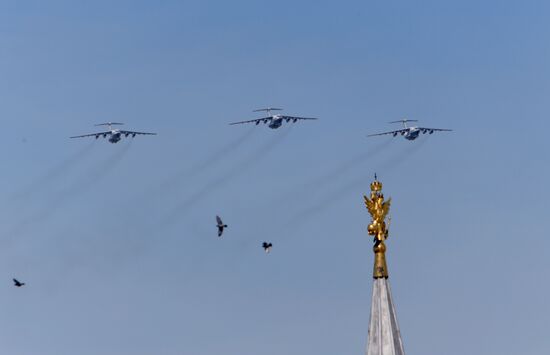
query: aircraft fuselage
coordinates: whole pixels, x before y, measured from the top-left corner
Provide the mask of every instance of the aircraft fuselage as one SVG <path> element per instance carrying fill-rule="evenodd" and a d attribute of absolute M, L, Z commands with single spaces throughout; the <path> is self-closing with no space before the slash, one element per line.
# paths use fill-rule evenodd
<path fill-rule="evenodd" d="M 430 134 L 430 135 L 434 133 L 434 129 L 424 129 L 416 127 L 410 127 L 409 129 L 408 127 L 408 132 L 403 133 L 405 139 L 410 140 L 414 140 L 419 137 L 420 133 L 424 134 L 426 133 Z"/>
<path fill-rule="evenodd" d="M 419 137 L 420 133 L 420 130 L 417 128 L 411 127 L 408 132 L 405 133 L 404 138 L 408 140 L 414 140 Z"/>
<path fill-rule="evenodd" d="M 283 120 L 284 119 L 280 116 L 276 115 L 277 116 L 273 116 L 269 125 L 269 128 L 274 129 L 276 129 L 282 126 Z"/>
<path fill-rule="evenodd" d="M 121 133 L 119 131 L 115 130 L 113 130 L 109 138 L 109 142 L 114 144 L 115 143 L 119 142 L 121 139 Z"/>
<path fill-rule="evenodd" d="M 103 138 L 106 138 L 108 134 L 109 136 L 108 141 L 113 144 L 118 142 L 122 139 L 121 138 L 122 133 L 118 130 L 111 130 L 110 133 L 96 134 L 95 137 L 97 139 L 101 136 L 103 136 Z"/>

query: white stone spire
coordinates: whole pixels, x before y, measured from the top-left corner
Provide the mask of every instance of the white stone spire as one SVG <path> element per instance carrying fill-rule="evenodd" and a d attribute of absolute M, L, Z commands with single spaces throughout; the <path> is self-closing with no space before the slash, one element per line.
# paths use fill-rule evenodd
<path fill-rule="evenodd" d="M 369 327 L 366 355 L 405 355 L 404 351 L 395 309 L 391 293 L 389 282 L 387 278 L 378 278 L 374 280 L 372 298 L 371 313 Z"/>
<path fill-rule="evenodd" d="M 374 281 L 373 286 L 372 301 L 366 355 L 404 355 L 404 351 L 388 279 L 389 276 L 385 254 L 386 250 L 385 242 L 389 235 L 389 231 L 385 222 L 390 209 L 391 199 L 385 200 L 382 191 L 382 185 L 377 179 L 375 174 L 375 180 L 371 185 L 371 192 L 370 197 L 364 196 L 366 206 L 372 217 L 372 221 L 368 228 L 368 234 L 374 236 L 374 241 L 373 251 L 375 255 L 373 271 L 373 277 Z"/>

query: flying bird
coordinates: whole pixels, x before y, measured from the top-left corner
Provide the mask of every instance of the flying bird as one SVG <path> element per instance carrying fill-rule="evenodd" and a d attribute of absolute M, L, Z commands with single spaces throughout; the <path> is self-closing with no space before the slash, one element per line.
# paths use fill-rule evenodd
<path fill-rule="evenodd" d="M 25 285 L 25 283 L 23 283 L 14 278 L 13 277 L 14 286 L 19 287 L 21 287 Z"/>
<path fill-rule="evenodd" d="M 273 245 L 271 244 L 273 243 L 263 242 L 262 245 L 263 248 L 266 253 L 269 253 L 271 250 Z"/>
<path fill-rule="evenodd" d="M 223 233 L 224 229 L 228 227 L 227 225 L 223 223 L 223 222 L 219 216 L 216 216 L 216 219 L 218 231 L 218 237 L 221 237 Z"/>

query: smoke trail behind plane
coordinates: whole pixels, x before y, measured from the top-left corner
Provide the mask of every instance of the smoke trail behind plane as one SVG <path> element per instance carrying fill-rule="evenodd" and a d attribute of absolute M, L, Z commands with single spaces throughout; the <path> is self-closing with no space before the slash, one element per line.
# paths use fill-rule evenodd
<path fill-rule="evenodd" d="M 244 134 L 228 143 L 218 149 L 205 159 L 197 163 L 190 168 L 183 170 L 161 183 L 156 191 L 155 196 L 159 193 L 172 191 L 174 187 L 181 185 L 184 181 L 184 180 L 198 175 L 206 171 L 217 164 L 224 159 L 225 159 L 251 138 L 254 131 L 254 127 L 250 127 Z"/>
<path fill-rule="evenodd" d="M 253 166 L 259 162 L 285 140 L 292 128 L 292 125 L 280 132 L 276 132 L 275 136 L 259 148 L 255 150 L 253 154 L 239 163 L 234 165 L 226 172 L 218 175 L 218 177 L 210 181 L 175 207 L 166 217 L 162 219 L 161 225 L 172 223 L 176 218 L 183 217 L 191 207 L 214 192 L 217 189 L 219 189 L 235 178 L 244 173 Z"/>
<path fill-rule="evenodd" d="M 392 171 L 400 166 L 405 162 L 410 159 L 425 145 L 429 138 L 430 137 L 423 137 L 422 139 L 413 141 L 388 158 L 384 160 L 376 169 L 376 171 L 387 173 Z"/>
<path fill-rule="evenodd" d="M 286 228 L 295 228 L 300 226 L 308 220 L 320 212 L 329 208 L 336 202 L 347 196 L 351 192 L 362 186 L 367 186 L 369 179 L 372 179 L 372 174 L 376 171 L 386 174 L 414 156 L 425 144 L 427 140 L 424 139 L 420 142 L 415 142 L 414 147 L 408 147 L 404 150 L 400 150 L 396 155 L 386 160 L 379 166 L 378 165 L 379 170 L 374 169 L 370 172 L 350 181 L 324 196 L 313 205 L 300 211 L 292 216 L 286 224 L 285 223 Z"/>
<path fill-rule="evenodd" d="M 359 154 L 333 168 L 322 175 L 300 184 L 281 196 L 278 197 L 270 204 L 277 205 L 290 199 L 302 200 L 307 196 L 315 192 L 336 181 L 350 171 L 358 166 L 359 164 L 366 163 L 369 159 L 374 158 L 381 153 L 392 143 L 392 139 L 390 138 Z"/>
<path fill-rule="evenodd" d="M 17 201 L 25 200 L 29 197 L 43 191 L 49 187 L 55 182 L 68 173 L 69 171 L 90 154 L 95 142 L 90 142 L 74 154 L 51 168 L 44 174 L 36 179 L 27 186 L 13 193 L 9 198 L 10 200 Z"/>
<path fill-rule="evenodd" d="M 117 149 L 111 156 L 101 161 L 90 169 L 78 179 L 70 186 L 60 192 L 60 195 L 69 198 L 85 192 L 96 184 L 105 177 L 113 170 L 117 167 L 118 163 L 122 160 L 132 146 L 133 140 L 130 140 L 124 143 L 118 143 L 118 145 L 122 145 L 122 147 L 118 146 L 113 149 Z"/>
<path fill-rule="evenodd" d="M 86 192 L 112 171 L 126 154 L 131 146 L 131 141 L 122 146 L 115 152 L 109 157 L 101 161 L 95 165 L 73 181 L 73 183 L 63 188 L 55 194 L 55 199 L 52 199 L 53 202 L 38 208 L 32 213 L 18 222 L 7 234 L 12 238 L 20 235 L 30 228 L 36 227 L 55 214 L 56 211 L 67 203 L 73 198 Z"/>

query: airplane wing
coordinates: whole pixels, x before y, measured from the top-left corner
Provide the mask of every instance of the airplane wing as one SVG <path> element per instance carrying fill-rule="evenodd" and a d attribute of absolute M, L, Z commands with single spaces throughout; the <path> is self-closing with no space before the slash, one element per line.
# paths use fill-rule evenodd
<path fill-rule="evenodd" d="M 230 123 L 230 125 L 242 124 L 247 123 L 254 123 L 257 125 L 263 121 L 265 123 L 266 123 L 272 119 L 271 115 L 270 117 L 267 117 L 256 119 L 244 121 L 242 121 Z"/>
<path fill-rule="evenodd" d="M 135 136 L 136 135 L 156 135 L 156 133 L 143 132 L 129 131 L 123 130 L 118 131 L 125 136 L 131 135 Z"/>
<path fill-rule="evenodd" d="M 386 132 L 375 134 L 366 135 L 368 136 L 366 137 L 376 136 L 387 135 L 391 134 L 391 135 L 395 136 L 399 134 L 402 134 L 409 131 L 408 129 L 402 129 L 398 130 Z"/>
<path fill-rule="evenodd" d="M 295 122 L 299 120 L 317 120 L 317 118 L 300 117 L 292 116 L 282 116 L 282 118 L 286 120 L 288 123 L 291 119 L 292 120 Z"/>
<path fill-rule="evenodd" d="M 446 129 L 432 128 L 418 127 L 418 129 L 422 131 L 424 133 L 428 132 L 432 132 L 432 133 L 436 131 L 452 131 L 452 129 Z"/>
<path fill-rule="evenodd" d="M 100 135 L 101 136 L 111 135 L 111 131 L 104 131 L 106 132 L 101 132 L 90 134 L 88 134 L 76 136 L 69 137 L 72 138 L 76 138 L 91 137 L 95 136 L 97 139 Z"/>
<path fill-rule="evenodd" d="M 218 225 L 223 225 L 223 223 L 220 217 L 218 216 L 216 216 L 216 221 Z"/>

